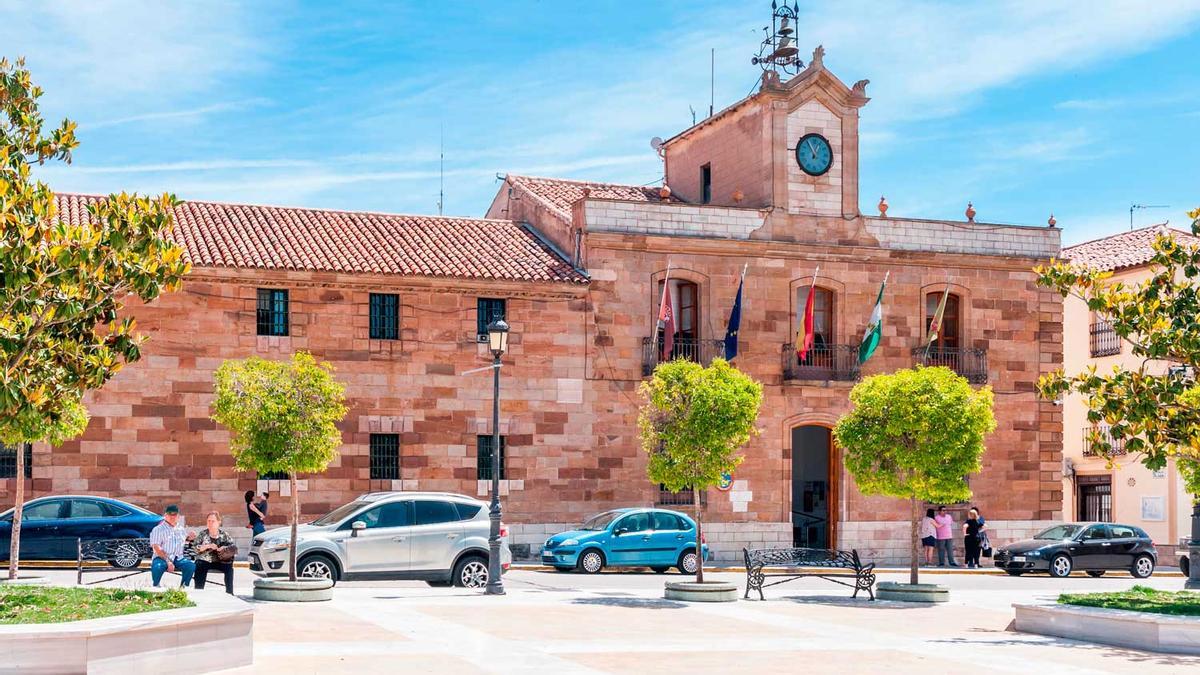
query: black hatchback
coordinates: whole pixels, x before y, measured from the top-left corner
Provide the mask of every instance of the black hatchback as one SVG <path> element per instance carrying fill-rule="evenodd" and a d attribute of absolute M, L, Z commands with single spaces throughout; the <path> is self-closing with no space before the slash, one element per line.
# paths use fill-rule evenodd
<path fill-rule="evenodd" d="M 1015 542 L 1000 549 L 995 553 L 994 564 L 1014 577 L 1029 572 L 1046 572 L 1055 577 L 1066 577 L 1074 570 L 1085 571 L 1089 576 L 1098 577 L 1110 570 L 1129 571 L 1135 578 L 1146 578 L 1152 574 L 1157 562 L 1157 552 L 1149 536 L 1142 529 L 1132 526 L 1109 523 L 1073 523 L 1054 526 L 1039 533 L 1032 539 Z"/>

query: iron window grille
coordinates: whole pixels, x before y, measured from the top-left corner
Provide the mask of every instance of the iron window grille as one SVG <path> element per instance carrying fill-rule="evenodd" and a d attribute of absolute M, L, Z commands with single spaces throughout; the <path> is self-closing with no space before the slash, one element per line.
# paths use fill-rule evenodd
<path fill-rule="evenodd" d="M 1107 321 L 1100 321 L 1090 325 L 1089 333 L 1090 353 L 1092 357 L 1116 355 L 1121 353 L 1121 341 L 1112 326 Z"/>
<path fill-rule="evenodd" d="M 287 336 L 289 332 L 289 304 L 288 291 L 283 289 L 257 289 L 257 334 L 263 336 Z"/>
<path fill-rule="evenodd" d="M 490 323 L 498 319 L 506 319 L 506 300 L 493 298 L 477 298 L 477 336 L 480 341 L 486 341 L 488 334 L 487 328 Z"/>
<path fill-rule="evenodd" d="M 685 488 L 677 492 L 672 492 L 664 485 L 659 483 L 656 500 L 656 504 L 664 506 L 690 506 L 694 505 L 694 492 L 692 488 Z M 707 491 L 701 491 L 700 496 L 700 501 L 702 506 L 707 506 Z"/>
<path fill-rule="evenodd" d="M 1093 427 L 1084 427 L 1082 432 L 1084 439 L 1084 456 L 1104 456 L 1102 441 L 1107 443 L 1109 447 L 1108 456 L 1117 456 L 1126 454 L 1125 440 L 1114 438 L 1109 427 L 1105 426 L 1097 426 Z"/>
<path fill-rule="evenodd" d="M 477 475 L 479 480 L 491 480 L 492 476 L 493 435 L 477 435 Z M 500 436 L 499 463 L 499 480 L 506 480 L 506 436 Z"/>
<path fill-rule="evenodd" d="M 371 293 L 369 299 L 369 309 L 370 339 L 395 340 L 399 338 L 399 296 L 394 294 L 381 294 Z"/>
<path fill-rule="evenodd" d="M 276 471 L 272 472 L 260 472 L 258 475 L 258 480 L 289 480 L 289 476 L 287 472 L 281 471 Z"/>
<path fill-rule="evenodd" d="M 401 471 L 399 434 L 371 434 L 369 439 L 370 471 L 370 479 L 396 480 L 401 478 Z"/>
<path fill-rule="evenodd" d="M 17 474 L 17 449 L 5 446 L 0 446 L 0 479 L 6 479 L 15 478 Z M 32 446 L 29 444 L 24 444 L 25 459 L 24 470 L 24 476 L 27 480 L 32 478 Z"/>

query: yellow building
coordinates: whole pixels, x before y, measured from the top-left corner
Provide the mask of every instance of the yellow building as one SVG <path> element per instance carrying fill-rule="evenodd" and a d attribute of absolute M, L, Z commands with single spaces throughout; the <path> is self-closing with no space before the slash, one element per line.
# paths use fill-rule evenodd
<path fill-rule="evenodd" d="M 1116 522 L 1139 526 L 1149 534 L 1160 549 L 1161 560 L 1172 560 L 1174 546 L 1190 533 L 1191 500 L 1172 461 L 1162 471 L 1151 471 L 1142 465 L 1139 455 L 1126 455 L 1120 445 L 1114 445 L 1113 466 L 1091 449 L 1086 403 L 1078 394 L 1065 396 L 1063 403 L 1064 453 L 1064 517 L 1068 519 Z M 1083 300 L 1072 297 L 1064 302 L 1064 369 L 1069 376 L 1093 364 L 1101 376 L 1117 365 L 1127 369 L 1138 369 L 1141 360 L 1133 355 L 1131 345 L 1118 337 L 1109 324 L 1089 310 Z M 1152 243 L 1160 233 L 1168 233 L 1188 243 L 1197 244 L 1200 240 L 1189 233 L 1159 224 L 1064 248 L 1062 255 L 1074 263 L 1113 272 L 1112 282 L 1137 283 L 1152 276 Z M 1166 362 L 1151 362 L 1146 367 L 1163 373 L 1170 364 Z"/>

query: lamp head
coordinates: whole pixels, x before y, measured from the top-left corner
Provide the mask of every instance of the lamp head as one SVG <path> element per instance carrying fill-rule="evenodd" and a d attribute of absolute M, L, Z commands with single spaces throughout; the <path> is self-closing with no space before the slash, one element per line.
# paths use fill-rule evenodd
<path fill-rule="evenodd" d="M 493 354 L 498 357 L 507 351 L 508 335 L 510 329 L 508 324 L 502 318 L 498 318 L 487 326 L 488 337 L 489 341 L 489 347 Z"/>

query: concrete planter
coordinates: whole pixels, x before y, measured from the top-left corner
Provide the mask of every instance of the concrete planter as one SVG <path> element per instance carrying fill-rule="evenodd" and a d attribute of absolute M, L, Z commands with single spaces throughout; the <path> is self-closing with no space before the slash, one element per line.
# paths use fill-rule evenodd
<path fill-rule="evenodd" d="M 0 626 L 0 669 L 4 672 L 37 673 L 111 673 L 121 675 L 175 673 L 204 673 L 251 665 L 253 661 L 253 610 L 243 601 L 226 593 L 201 591 L 189 595 L 196 607 L 165 610 L 65 623 Z"/>
<path fill-rule="evenodd" d="M 1142 650 L 1177 654 L 1200 655 L 1200 617 L 1173 616 L 1124 610 L 1063 605 L 1029 605 L 1015 604 L 1015 629 L 1019 631 Z"/>
<path fill-rule="evenodd" d="M 326 579 L 299 579 L 295 581 L 276 578 L 259 578 L 254 581 L 253 596 L 256 600 L 288 602 L 302 602 L 327 601 L 332 599 L 333 580 Z"/>
<path fill-rule="evenodd" d="M 888 600 L 910 602 L 933 603 L 947 602 L 949 598 L 949 587 L 932 584 L 912 584 L 884 581 L 876 585 L 876 597 L 881 600 Z"/>
<path fill-rule="evenodd" d="M 725 582 L 714 581 L 701 583 L 691 582 L 666 582 L 664 594 L 665 599 L 692 602 L 735 602 L 738 598 L 738 588 L 736 584 Z"/>

